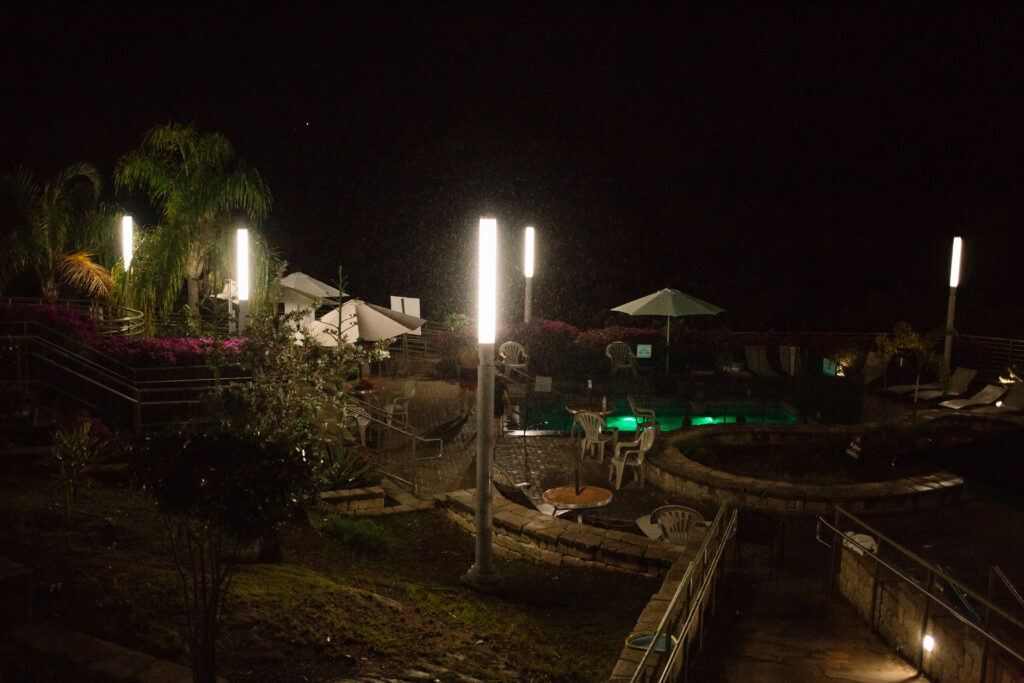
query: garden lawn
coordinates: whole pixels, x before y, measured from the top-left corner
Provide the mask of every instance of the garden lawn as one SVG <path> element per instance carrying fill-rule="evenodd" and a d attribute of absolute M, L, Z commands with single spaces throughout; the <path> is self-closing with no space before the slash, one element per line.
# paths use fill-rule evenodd
<path fill-rule="evenodd" d="M 218 672 L 233 681 L 288 681 L 376 675 L 396 677 L 413 668 L 440 680 L 457 680 L 463 675 L 484 680 L 579 681 L 604 680 L 610 673 L 625 638 L 660 581 L 637 576 L 496 559 L 505 586 L 497 595 L 483 596 L 461 585 L 458 578 L 473 562 L 473 539 L 434 509 L 359 523 L 369 540 L 345 542 L 302 521 L 282 529 L 282 563 L 238 565 L 227 604 L 219 647 Z M 183 664 L 188 664 L 179 586 L 161 514 L 145 496 L 119 485 L 95 483 L 82 491 L 67 525 L 58 480 L 44 475 L 21 475 L 0 479 L 0 545 L 5 556 L 34 570 L 35 614 L 97 637 Z M 0 663 L 18 654 L 0 650 Z"/>

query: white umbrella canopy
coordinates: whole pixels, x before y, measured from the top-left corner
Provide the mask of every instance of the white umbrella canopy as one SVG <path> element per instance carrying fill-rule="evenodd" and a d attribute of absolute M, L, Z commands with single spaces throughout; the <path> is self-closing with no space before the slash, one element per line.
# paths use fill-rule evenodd
<path fill-rule="evenodd" d="M 301 272 L 295 272 L 281 279 L 280 284 L 283 287 L 313 299 L 335 299 L 342 295 L 338 289 Z"/>
<path fill-rule="evenodd" d="M 331 328 L 337 332 L 343 340 L 352 343 L 359 339 L 370 341 L 378 341 L 414 331 L 425 323 L 424 319 L 358 300 L 353 299 L 345 302 L 339 309 L 334 309 L 319 319 L 318 323 L 322 324 L 325 328 L 318 328 L 317 339 L 326 328 Z"/>
<path fill-rule="evenodd" d="M 726 310 L 707 302 L 674 289 L 665 288 L 659 291 L 611 309 L 613 311 L 622 312 L 631 315 L 666 315 L 666 375 L 669 369 L 668 346 L 670 339 L 670 318 L 694 315 L 714 315 Z"/>

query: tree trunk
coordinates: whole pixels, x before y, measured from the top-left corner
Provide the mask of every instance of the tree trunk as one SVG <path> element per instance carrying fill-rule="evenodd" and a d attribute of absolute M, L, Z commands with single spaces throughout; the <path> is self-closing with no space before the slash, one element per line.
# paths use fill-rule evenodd
<path fill-rule="evenodd" d="M 192 677 L 193 683 L 215 683 L 216 679 L 215 648 L 215 644 L 211 642 L 203 643 L 205 642 L 192 641 L 189 646 L 190 661 L 192 672 Z"/>
<path fill-rule="evenodd" d="M 199 285 L 199 281 L 198 277 L 187 277 L 187 304 L 198 317 L 199 311 L 198 307 Z"/>

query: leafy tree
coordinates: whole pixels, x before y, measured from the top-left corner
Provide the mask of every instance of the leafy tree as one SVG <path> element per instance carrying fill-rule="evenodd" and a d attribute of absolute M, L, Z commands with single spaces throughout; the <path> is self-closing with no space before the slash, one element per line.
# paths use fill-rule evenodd
<path fill-rule="evenodd" d="M 26 270 L 34 270 L 39 280 L 42 296 L 55 299 L 66 288 L 90 298 L 106 298 L 110 295 L 110 272 L 96 260 L 96 253 L 113 235 L 113 211 L 98 201 L 102 185 L 97 169 L 88 163 L 80 162 L 70 166 L 48 182 L 41 182 L 23 168 L 5 179 L 5 212 L 3 241 L 0 245 L 0 286 L 4 286 L 13 276 Z"/>
<path fill-rule="evenodd" d="M 229 141 L 218 133 L 199 133 L 193 126 L 171 123 L 147 131 L 141 146 L 125 155 L 118 161 L 115 171 L 115 183 L 120 189 L 145 191 L 150 199 L 160 209 L 161 223 L 148 238 L 152 243 L 148 252 L 148 282 L 160 296 L 162 308 L 169 308 L 180 290 L 181 278 L 187 282 L 187 304 L 197 312 L 202 278 L 209 273 L 212 264 L 217 265 L 230 254 L 230 237 L 241 218 L 254 225 L 267 216 L 271 206 L 271 195 L 258 172 L 237 159 Z"/>
<path fill-rule="evenodd" d="M 331 436 L 348 390 L 347 380 L 357 373 L 355 346 L 324 348 L 312 342 L 297 346 L 294 337 L 294 322 L 303 316 L 302 311 L 285 316 L 256 318 L 241 352 L 240 362 L 252 378 L 250 384 L 226 386 L 211 394 L 200 419 L 150 440 L 136 465 L 139 480 L 156 500 L 167 522 L 189 624 L 190 656 L 194 681 L 214 681 L 216 673 L 216 646 L 221 608 L 230 588 L 233 566 L 242 549 L 261 539 L 268 539 L 280 524 L 313 499 L 316 491 L 340 464 L 351 474 L 353 459 L 331 457 L 324 439 Z"/>

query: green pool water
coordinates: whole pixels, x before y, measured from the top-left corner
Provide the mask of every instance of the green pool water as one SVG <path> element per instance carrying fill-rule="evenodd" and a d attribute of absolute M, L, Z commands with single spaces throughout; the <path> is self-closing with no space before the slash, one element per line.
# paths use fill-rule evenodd
<path fill-rule="evenodd" d="M 655 402 L 650 405 L 655 411 L 662 430 L 678 429 L 686 424 L 697 426 L 711 424 L 735 423 L 741 414 L 747 423 L 764 424 L 793 424 L 797 422 L 797 416 L 777 403 L 755 403 L 745 402 L 709 404 L 703 414 L 689 414 L 689 403 Z M 524 418 L 527 430 L 568 431 L 572 425 L 572 417 L 562 406 L 550 406 L 545 408 L 533 410 L 537 415 L 531 416 L 528 411 Z M 614 412 L 606 418 L 608 426 L 624 431 L 636 431 L 636 420 L 628 410 L 628 405 L 619 405 L 617 401 Z"/>

